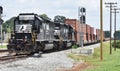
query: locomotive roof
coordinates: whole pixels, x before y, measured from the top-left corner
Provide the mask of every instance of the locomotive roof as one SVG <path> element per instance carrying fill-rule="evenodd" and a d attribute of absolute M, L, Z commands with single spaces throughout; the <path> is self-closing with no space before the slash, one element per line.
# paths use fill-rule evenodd
<path fill-rule="evenodd" d="M 63 25 L 67 27 L 68 26 L 72 28 L 73 28 L 71 25 L 63 23 L 57 22 L 53 22 L 57 25 Z"/>
<path fill-rule="evenodd" d="M 54 22 L 50 19 L 45 17 L 39 16 L 41 18 L 45 21 L 50 22 Z"/>
<path fill-rule="evenodd" d="M 33 13 L 21 13 L 18 15 L 36 15 Z"/>
<path fill-rule="evenodd" d="M 51 22 L 53 22 L 51 19 L 43 17 L 33 13 L 21 13 L 18 15 L 33 15 L 42 21 Z"/>

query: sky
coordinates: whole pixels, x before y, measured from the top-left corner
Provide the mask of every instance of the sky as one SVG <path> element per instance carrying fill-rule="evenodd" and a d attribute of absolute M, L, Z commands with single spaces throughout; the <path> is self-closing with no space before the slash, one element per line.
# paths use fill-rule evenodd
<path fill-rule="evenodd" d="M 78 19 L 78 7 L 85 7 L 86 9 L 86 23 L 92 26 L 93 27 L 98 28 L 99 30 L 100 26 L 100 16 L 99 18 L 100 14 L 100 0 L 0 0 L 0 6 L 2 6 L 4 10 L 3 13 L 3 17 L 1 17 L 5 20 L 7 20 L 14 16 L 16 16 L 20 13 L 28 13 L 26 12 L 30 13 L 43 14 L 47 14 L 48 16 L 49 17 L 53 19 L 55 17 L 53 16 L 60 15 L 65 16 L 67 18 L 74 19 Z M 110 22 L 109 17 L 109 8 L 106 8 L 104 3 L 107 2 L 115 2 L 119 3 L 116 5 L 119 9 L 120 7 L 120 1 L 118 0 L 103 0 L 103 16 L 104 16 L 103 20 L 103 24 L 104 30 L 109 30 L 109 26 Z M 117 29 L 119 29 L 120 31 L 120 26 L 119 24 L 120 20 L 118 19 L 120 19 L 119 15 L 120 15 L 118 12 L 117 17 Z M 113 29 L 114 23 L 114 14 L 113 14 L 112 27 L 112 31 L 114 31 L 114 27 Z"/>

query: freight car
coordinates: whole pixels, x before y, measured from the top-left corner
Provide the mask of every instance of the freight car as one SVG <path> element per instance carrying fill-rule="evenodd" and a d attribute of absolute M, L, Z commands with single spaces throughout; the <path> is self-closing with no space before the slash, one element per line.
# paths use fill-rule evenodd
<path fill-rule="evenodd" d="M 21 13 L 23 14 L 19 14 L 14 21 L 14 30 L 12 34 L 11 33 L 11 37 L 7 46 L 8 49 L 10 53 L 23 54 L 29 54 L 41 51 L 48 50 L 53 49 L 51 50 L 56 50 L 63 49 L 69 46 L 72 46 L 74 44 L 75 40 L 74 35 L 74 31 L 72 27 L 72 26 L 62 23 L 55 23 L 53 22 L 49 19 L 44 18 L 37 15 L 38 14 L 30 13 Z"/>
<path fill-rule="evenodd" d="M 82 24 L 76 19 L 66 19 L 66 24 L 67 24 L 71 25 L 74 29 L 75 30 L 75 34 L 76 44 L 80 46 L 81 46 L 81 43 L 83 42 L 84 45 L 91 44 L 95 43 L 100 41 L 100 29 L 94 29 L 94 27 L 89 26 L 91 25 L 86 24 Z M 83 34 L 83 39 L 81 39 L 81 34 Z M 104 35 L 103 38 L 104 40 Z M 82 41 L 81 41 L 81 40 L 82 40 Z"/>

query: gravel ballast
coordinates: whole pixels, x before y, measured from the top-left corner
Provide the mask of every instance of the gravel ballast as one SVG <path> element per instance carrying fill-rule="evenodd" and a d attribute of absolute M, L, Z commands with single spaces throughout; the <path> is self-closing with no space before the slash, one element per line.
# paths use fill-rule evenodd
<path fill-rule="evenodd" d="M 42 57 L 37 58 L 35 57 L 30 57 L 25 59 L 13 61 L 14 62 L 4 63 L 5 64 L 0 63 L 0 71 L 56 71 L 57 68 L 61 68 L 62 67 L 67 68 L 71 68 L 74 64 L 74 60 L 67 57 L 67 52 L 71 51 L 69 50 L 65 50 L 63 51 L 55 52 L 42 54 Z"/>
<path fill-rule="evenodd" d="M 30 57 L 26 58 L 13 61 L 7 62 L 2 62 L 1 60 L 0 65 L 0 71 L 56 71 L 56 69 L 63 68 L 68 68 L 68 69 L 73 67 L 75 62 L 74 60 L 68 57 L 67 58 L 67 54 L 71 52 L 71 49 L 67 49 L 69 50 L 57 51 L 59 52 L 45 53 L 41 55 L 43 56 L 38 58 L 36 57 Z M 94 45 L 89 46 L 85 46 L 85 48 L 95 48 L 99 46 L 99 43 Z M 83 63 L 82 59 L 79 63 Z"/>

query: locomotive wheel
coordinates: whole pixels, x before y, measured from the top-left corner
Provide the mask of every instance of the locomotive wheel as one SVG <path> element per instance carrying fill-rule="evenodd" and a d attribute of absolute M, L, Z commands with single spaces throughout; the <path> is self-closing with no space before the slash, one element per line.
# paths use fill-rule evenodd
<path fill-rule="evenodd" d="M 67 42 L 64 42 L 63 45 L 63 49 L 67 48 Z"/>
<path fill-rule="evenodd" d="M 12 54 L 14 51 L 14 49 L 9 49 L 9 53 Z"/>
<path fill-rule="evenodd" d="M 39 52 L 40 51 L 44 51 L 44 47 L 45 47 L 44 43 L 37 43 L 37 49 L 35 49 Z"/>
<path fill-rule="evenodd" d="M 17 54 L 14 48 L 11 47 L 13 46 L 9 46 L 7 45 L 8 50 L 9 54 L 13 54 L 16 55 Z"/>
<path fill-rule="evenodd" d="M 34 53 L 33 45 L 29 44 L 26 44 L 25 47 L 24 52 L 25 50 L 27 54 L 31 54 Z"/>
<path fill-rule="evenodd" d="M 36 47 L 35 52 L 35 53 L 39 53 L 40 49 L 39 50 L 40 46 L 38 44 L 34 47 Z"/>
<path fill-rule="evenodd" d="M 64 49 L 64 45 L 62 41 L 61 43 L 60 41 L 58 50 L 63 50 Z"/>
<path fill-rule="evenodd" d="M 58 50 L 59 46 L 57 45 L 59 44 L 54 42 L 53 44 L 54 44 L 53 50 L 56 50 L 54 51 Z"/>

